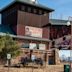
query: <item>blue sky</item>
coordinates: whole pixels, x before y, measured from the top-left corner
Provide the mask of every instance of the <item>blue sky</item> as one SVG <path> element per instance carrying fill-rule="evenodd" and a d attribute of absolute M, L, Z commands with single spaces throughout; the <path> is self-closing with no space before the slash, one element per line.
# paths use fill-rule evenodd
<path fill-rule="evenodd" d="M 54 9 L 56 10 L 52 13 L 52 18 L 55 18 L 62 19 L 60 18 L 64 19 L 68 19 L 69 16 L 72 16 L 72 9 L 71 11 L 72 4 L 72 0 L 39 0 L 40 2 L 41 3 L 45 5 Z"/>
<path fill-rule="evenodd" d="M 49 7 L 55 9 L 54 13 L 53 11 L 52 14 L 51 18 L 55 18 L 58 19 L 56 18 L 61 19 L 68 19 L 69 16 L 72 16 L 71 12 L 72 14 L 71 6 L 72 8 L 72 0 L 38 0 L 39 3 Z M 1 9 L 5 6 L 7 5 L 12 1 L 14 0 L 0 0 L 0 9 Z"/>

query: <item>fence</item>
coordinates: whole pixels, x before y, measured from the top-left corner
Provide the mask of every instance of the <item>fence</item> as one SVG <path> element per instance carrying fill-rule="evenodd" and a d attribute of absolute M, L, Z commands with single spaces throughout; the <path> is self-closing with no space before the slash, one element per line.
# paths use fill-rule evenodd
<path fill-rule="evenodd" d="M 12 68 L 4 67 L 0 66 L 0 72 L 64 72 L 64 66 L 62 65 L 48 65 L 48 66 L 40 68 L 32 68 L 34 67 L 28 68 L 27 67 L 21 68 Z"/>

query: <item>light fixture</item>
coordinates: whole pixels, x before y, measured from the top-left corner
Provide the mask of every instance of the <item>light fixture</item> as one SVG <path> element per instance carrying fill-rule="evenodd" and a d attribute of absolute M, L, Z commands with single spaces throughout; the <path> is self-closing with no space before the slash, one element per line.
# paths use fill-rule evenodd
<path fill-rule="evenodd" d="M 69 20 L 67 23 L 67 26 L 70 26 L 71 24 Z"/>
<path fill-rule="evenodd" d="M 32 0 L 30 1 L 35 2 L 37 0 Z"/>

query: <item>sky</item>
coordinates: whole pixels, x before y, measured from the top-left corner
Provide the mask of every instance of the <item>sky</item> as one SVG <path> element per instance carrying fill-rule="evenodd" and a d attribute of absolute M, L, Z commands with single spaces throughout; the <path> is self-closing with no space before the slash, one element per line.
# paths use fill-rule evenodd
<path fill-rule="evenodd" d="M 52 18 L 64 19 L 68 19 L 69 16 L 72 16 L 72 9 L 71 11 L 72 4 L 72 0 L 39 0 L 41 4 L 43 4 L 49 7 L 54 9 L 56 11 L 52 12 Z"/>
<path fill-rule="evenodd" d="M 50 18 L 51 18 L 55 19 L 53 18 L 58 19 L 68 19 L 69 16 L 72 16 L 71 12 L 72 14 L 71 6 L 72 8 L 72 0 L 38 0 L 38 3 L 42 4 L 55 10 L 55 11 L 51 13 Z M 7 5 L 14 0 L 0 0 L 0 9 L 1 9 Z M 1 19 L 0 21 L 1 23 Z"/>

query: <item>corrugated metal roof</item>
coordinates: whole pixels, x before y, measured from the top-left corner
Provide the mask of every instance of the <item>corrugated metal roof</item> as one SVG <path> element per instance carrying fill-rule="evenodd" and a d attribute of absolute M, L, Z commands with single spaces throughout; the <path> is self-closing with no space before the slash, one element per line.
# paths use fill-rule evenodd
<path fill-rule="evenodd" d="M 50 11 L 51 12 L 55 10 L 52 9 L 47 7 L 40 4 L 30 3 L 29 0 L 25 1 L 27 0 L 22 1 L 24 0 L 21 1 L 20 0 L 16 0 L 12 2 L 8 5 L 0 10 L 0 12 L 1 12 L 7 8 L 15 3 L 19 3 L 17 2 L 30 5 L 36 7 L 46 10 Z"/>
<path fill-rule="evenodd" d="M 68 20 L 64 20 L 56 19 L 50 19 L 50 21 L 48 21 L 52 24 L 50 25 L 67 25 Z M 69 22 L 72 24 L 72 21 Z"/>

